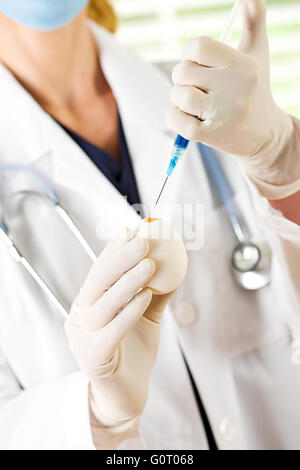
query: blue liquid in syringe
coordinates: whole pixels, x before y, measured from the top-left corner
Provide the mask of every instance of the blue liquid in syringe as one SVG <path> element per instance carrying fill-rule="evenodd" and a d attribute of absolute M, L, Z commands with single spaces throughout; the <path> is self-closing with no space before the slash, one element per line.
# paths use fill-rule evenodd
<path fill-rule="evenodd" d="M 184 138 L 180 135 L 178 134 L 175 140 L 172 153 L 172 158 L 171 158 L 167 172 L 167 176 L 170 177 L 173 172 L 173 171 L 177 165 L 178 161 L 183 157 L 184 153 L 188 146 L 190 142 L 190 141 Z"/>

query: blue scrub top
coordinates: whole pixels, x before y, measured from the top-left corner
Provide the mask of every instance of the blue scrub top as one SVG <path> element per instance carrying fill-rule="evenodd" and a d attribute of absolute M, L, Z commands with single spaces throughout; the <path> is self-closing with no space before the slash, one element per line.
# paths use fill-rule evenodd
<path fill-rule="evenodd" d="M 130 205 L 141 204 L 140 196 L 127 144 L 122 122 L 119 115 L 119 128 L 118 132 L 120 149 L 121 163 L 117 162 L 111 155 L 103 150 L 99 147 L 93 144 L 60 123 L 59 124 L 80 147 L 97 167 L 123 196 L 127 197 L 128 202 Z"/>

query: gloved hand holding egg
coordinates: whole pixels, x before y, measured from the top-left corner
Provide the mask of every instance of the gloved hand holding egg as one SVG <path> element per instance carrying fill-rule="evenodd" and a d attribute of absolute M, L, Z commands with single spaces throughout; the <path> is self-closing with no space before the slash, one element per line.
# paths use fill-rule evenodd
<path fill-rule="evenodd" d="M 115 448 L 130 435 L 147 401 L 150 376 L 154 365 L 159 345 L 160 331 L 160 322 L 165 308 L 172 294 L 179 286 L 184 279 L 187 267 L 187 255 L 181 238 L 171 226 L 158 219 L 145 219 L 139 226 L 135 233 L 127 229 L 106 247 L 92 268 L 74 304 L 69 318 L 66 323 L 66 331 L 71 349 L 82 371 L 87 375 L 90 385 L 90 405 L 94 427 L 94 438 L 97 442 L 97 448 L 108 449 Z"/>

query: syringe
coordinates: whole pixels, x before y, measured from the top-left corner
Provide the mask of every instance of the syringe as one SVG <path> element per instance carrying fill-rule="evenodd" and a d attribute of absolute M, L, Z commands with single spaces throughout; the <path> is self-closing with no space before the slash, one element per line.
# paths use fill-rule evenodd
<path fill-rule="evenodd" d="M 185 138 L 178 134 L 173 145 L 171 153 L 171 158 L 166 174 L 166 178 L 161 189 L 157 199 L 155 203 L 155 207 L 156 207 L 160 199 L 169 178 L 172 174 L 178 163 L 183 157 L 190 142 L 189 140 Z M 234 5 L 231 11 L 227 21 L 223 32 L 220 38 L 220 41 L 225 43 L 231 39 L 232 31 L 236 17 L 244 0 L 237 0 Z M 198 116 L 194 118 L 199 119 Z"/>

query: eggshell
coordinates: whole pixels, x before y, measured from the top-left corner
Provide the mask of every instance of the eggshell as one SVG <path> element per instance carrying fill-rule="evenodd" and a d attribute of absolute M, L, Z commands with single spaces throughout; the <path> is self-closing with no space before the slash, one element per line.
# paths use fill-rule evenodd
<path fill-rule="evenodd" d="M 186 274 L 188 263 L 188 259 L 185 247 L 183 241 L 180 236 L 172 226 L 161 219 L 144 219 L 140 224 L 137 231 L 137 236 L 149 241 L 149 252 L 148 256 L 154 260 L 156 265 L 156 271 L 148 286 L 154 294 L 159 295 L 167 294 L 177 289 L 183 281 Z"/>

